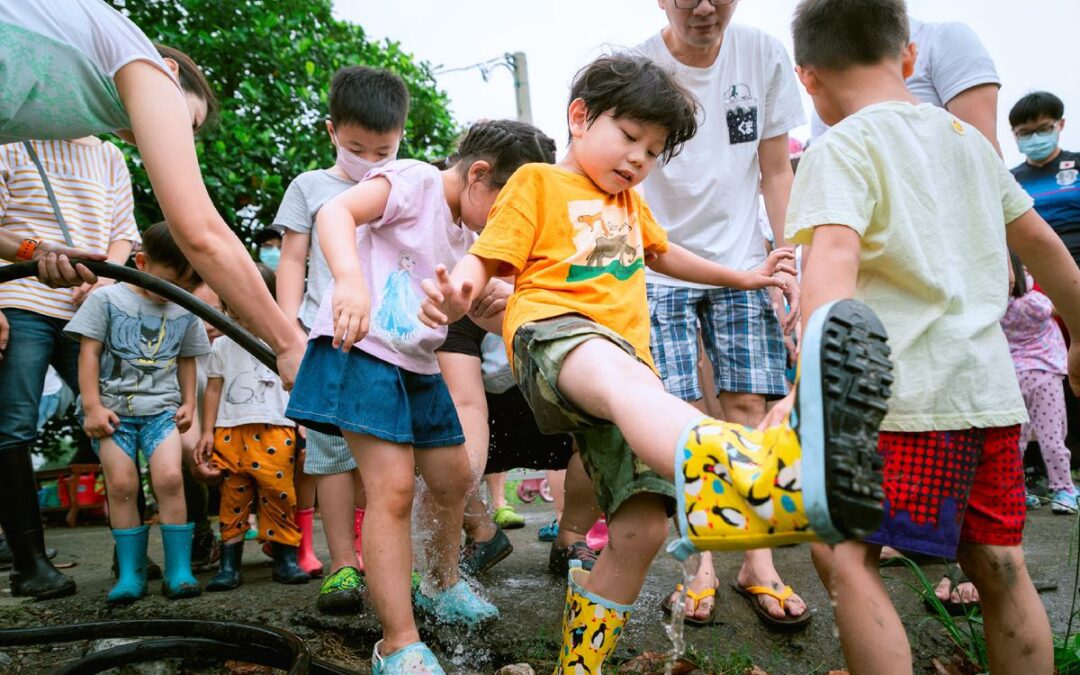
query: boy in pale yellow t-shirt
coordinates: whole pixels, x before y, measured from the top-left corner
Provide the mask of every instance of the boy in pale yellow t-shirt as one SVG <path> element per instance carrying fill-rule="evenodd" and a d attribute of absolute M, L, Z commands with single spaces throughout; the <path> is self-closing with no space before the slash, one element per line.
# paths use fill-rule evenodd
<path fill-rule="evenodd" d="M 903 0 L 803 0 L 796 11 L 793 29 L 798 72 L 822 119 L 833 127 L 803 155 L 787 215 L 786 238 L 809 245 L 801 289 L 805 312 L 842 297 L 862 300 L 879 314 L 890 337 L 896 379 L 879 442 L 885 473 L 885 518 L 882 527 L 864 541 L 814 547 L 815 565 L 832 594 L 842 644 L 850 672 L 911 673 L 913 664 L 903 628 L 875 566 L 882 544 L 944 558 L 957 557 L 980 593 L 991 672 L 1052 672 L 1053 649 L 1047 617 L 1026 571 L 1021 545 L 1026 492 L 1017 436 L 1027 416 L 1000 321 L 1008 298 L 1007 245 L 1019 254 L 1076 335 L 1080 328 L 1080 272 L 1063 244 L 1032 208 L 1032 203 L 981 133 L 943 110 L 919 102 L 905 87 L 917 56 Z M 1080 375 L 1080 354 L 1074 341 L 1069 374 Z"/>
<path fill-rule="evenodd" d="M 635 187 L 659 160 L 670 158 L 696 131 L 696 103 L 668 74 L 650 61 L 628 56 L 602 57 L 578 73 L 571 91 L 569 155 L 557 166 L 529 164 L 518 169 L 499 195 L 480 238 L 450 276 L 444 268 L 423 284 L 428 297 L 420 313 L 426 324 L 441 324 L 461 317 L 492 274 L 516 274 L 515 290 L 507 306 L 503 330 L 518 383 L 545 433 L 572 432 L 609 522 L 610 540 L 591 572 L 571 567 L 558 672 L 597 672 L 614 647 L 652 561 L 667 535 L 667 517 L 675 510 L 683 537 L 675 551 L 682 558 L 697 548 L 757 548 L 820 538 L 833 542 L 872 531 L 880 517 L 880 484 L 874 472 L 872 442 L 885 405 L 889 369 L 882 332 L 872 314 L 852 301 L 820 312 L 819 328 L 807 330 L 807 371 L 800 386 L 800 438 L 786 424 L 760 431 L 712 420 L 664 390 L 650 356 L 644 265 L 688 281 L 747 289 L 784 285 L 772 275 L 790 270 L 791 250 L 775 250 L 759 270 L 739 271 L 708 262 L 669 242 Z M 860 373 L 861 395 L 824 400 L 822 381 L 851 384 L 850 372 Z M 842 372 L 831 363 L 853 362 L 854 370 Z M 853 435 L 840 439 L 826 430 L 842 428 Z M 834 339 L 821 340 L 826 329 Z"/>

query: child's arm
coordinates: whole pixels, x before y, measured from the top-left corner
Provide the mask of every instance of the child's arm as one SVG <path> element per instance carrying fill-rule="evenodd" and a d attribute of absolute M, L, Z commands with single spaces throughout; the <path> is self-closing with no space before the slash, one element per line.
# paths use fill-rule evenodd
<path fill-rule="evenodd" d="M 95 439 L 107 438 L 112 435 L 120 421 L 116 413 L 105 407 L 101 402 L 99 385 L 100 367 L 100 357 L 104 344 L 100 341 L 82 335 L 80 339 L 80 348 L 78 362 L 78 383 L 83 403 L 84 419 L 84 429 L 88 436 Z"/>
<path fill-rule="evenodd" d="M 784 287 L 790 280 L 778 279 L 773 275 L 784 272 L 795 276 L 796 269 L 785 261 L 794 261 L 793 249 L 781 248 L 773 250 L 760 268 L 746 271 L 736 270 L 704 259 L 675 244 L 669 244 L 668 250 L 652 257 L 647 263 L 651 269 L 676 279 L 715 286 L 753 290 L 773 286 Z"/>
<path fill-rule="evenodd" d="M 296 320 L 304 296 L 306 264 L 312 235 L 287 229 L 284 234 L 279 265 L 277 270 L 276 279 L 277 303 L 288 318 Z"/>
<path fill-rule="evenodd" d="M 181 404 L 173 418 L 180 433 L 185 433 L 191 426 L 196 410 L 197 366 L 194 357 L 179 357 L 178 362 L 178 375 L 181 398 Z"/>
<path fill-rule="evenodd" d="M 436 280 L 426 279 L 420 284 L 428 298 L 423 301 L 419 315 L 421 322 L 432 328 L 451 323 L 458 320 L 468 312 L 479 291 L 484 288 L 500 265 L 499 261 L 482 258 L 468 253 L 455 266 L 452 272 L 448 272 L 444 265 L 436 266 Z"/>
<path fill-rule="evenodd" d="M 194 459 L 197 464 L 208 464 L 211 459 L 214 443 L 214 432 L 221 394 L 223 389 L 223 377 L 208 377 L 203 398 L 203 406 L 201 422 L 202 426 L 202 433 L 195 450 Z"/>
<path fill-rule="evenodd" d="M 1074 338 L 1069 351 L 1069 381 L 1074 391 L 1080 393 L 1080 334 L 1080 270 L 1059 237 L 1033 208 L 1006 226 L 1007 244 L 1017 253 L 1042 290 L 1050 299 Z"/>
<path fill-rule="evenodd" d="M 380 177 L 357 184 L 331 200 L 320 209 L 316 222 L 321 247 L 335 282 L 332 301 L 334 326 L 333 347 L 348 350 L 367 333 L 370 309 L 370 299 L 361 269 L 355 241 L 355 230 L 358 224 L 371 222 L 382 215 L 388 201 L 391 187 L 387 179 Z"/>

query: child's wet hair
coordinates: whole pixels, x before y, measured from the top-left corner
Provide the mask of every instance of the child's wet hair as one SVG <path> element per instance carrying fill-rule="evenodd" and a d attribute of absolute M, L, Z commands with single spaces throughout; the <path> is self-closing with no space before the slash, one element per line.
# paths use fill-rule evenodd
<path fill-rule="evenodd" d="M 899 57 L 910 40 L 909 18 L 904 0 L 802 0 L 796 8 L 792 26 L 795 62 L 800 66 L 811 66 L 833 70 L 877 64 L 887 59 Z"/>
<path fill-rule="evenodd" d="M 210 127 L 216 120 L 219 109 L 219 103 L 207 79 L 199 66 L 185 53 L 175 48 L 156 43 L 155 47 L 161 57 L 171 59 L 177 63 L 179 72 L 178 77 L 182 89 L 186 92 L 193 94 L 207 104 L 207 115 L 199 130 Z"/>
<path fill-rule="evenodd" d="M 459 142 L 457 150 L 448 160 L 448 166 L 455 167 L 466 173 L 474 162 L 483 160 L 489 163 L 490 169 L 484 182 L 497 189 L 503 187 L 517 168 L 527 163 L 554 163 L 556 148 L 554 141 L 533 125 L 515 120 L 488 120 L 473 124 Z"/>
<path fill-rule="evenodd" d="M 141 251 L 147 259 L 156 264 L 165 266 L 172 270 L 179 278 L 187 278 L 194 286 L 202 282 L 201 277 L 191 265 L 184 254 L 176 243 L 167 225 L 163 220 L 148 227 L 141 235 L 142 242 Z"/>
<path fill-rule="evenodd" d="M 677 82 L 672 74 L 645 57 L 626 54 L 616 54 L 598 58 L 577 73 L 571 87 L 569 102 L 582 98 L 587 110 L 587 121 L 590 125 L 602 114 L 610 110 L 614 118 L 627 118 L 641 123 L 657 125 L 669 131 L 659 160 L 665 163 L 679 153 L 683 145 L 695 135 L 698 127 L 698 103 L 690 92 Z"/>
<path fill-rule="evenodd" d="M 363 66 L 348 66 L 340 69 L 333 76 L 328 97 L 331 122 L 337 127 L 344 125 L 356 125 L 377 133 L 404 131 L 410 106 L 410 95 L 405 82 L 400 76 L 387 70 Z"/>

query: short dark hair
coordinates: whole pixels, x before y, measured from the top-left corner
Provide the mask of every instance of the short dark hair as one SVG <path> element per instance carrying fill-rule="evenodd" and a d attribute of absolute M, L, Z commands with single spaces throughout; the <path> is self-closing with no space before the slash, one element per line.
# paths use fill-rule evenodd
<path fill-rule="evenodd" d="M 1062 119 L 1064 115 L 1064 103 L 1060 98 L 1050 92 L 1042 91 L 1037 91 L 1028 94 L 1019 99 L 1009 112 L 1009 126 L 1014 127 L 1043 118 L 1049 118 L 1056 121 Z"/>
<path fill-rule="evenodd" d="M 387 70 L 361 66 L 348 66 L 340 69 L 333 75 L 329 95 L 330 119 L 334 125 L 357 125 L 377 133 L 383 133 L 405 129 L 410 103 L 409 91 L 403 79 L 398 75 Z"/>
<path fill-rule="evenodd" d="M 198 65 L 185 53 L 177 49 L 161 44 L 155 44 L 156 49 L 161 57 L 171 59 L 178 64 L 180 85 L 183 90 L 193 94 L 205 102 L 207 106 L 207 115 L 199 130 L 206 128 L 214 123 L 219 112 L 219 103 L 206 77 Z"/>
<path fill-rule="evenodd" d="M 202 281 L 201 277 L 191 265 L 175 241 L 167 225 L 163 220 L 148 227 L 141 235 L 142 241 L 141 250 L 148 259 L 156 264 L 163 265 L 175 272 L 179 278 L 187 278 L 196 284 Z"/>
<path fill-rule="evenodd" d="M 582 98 L 587 110 L 587 121 L 590 125 L 602 114 L 610 110 L 614 117 L 631 119 L 642 123 L 659 125 L 669 131 L 660 158 L 663 163 L 677 155 L 684 144 L 696 134 L 699 105 L 691 93 L 677 82 L 672 74 L 647 58 L 626 54 L 616 54 L 599 57 L 576 73 L 570 92 L 569 103 Z"/>
<path fill-rule="evenodd" d="M 871 65 L 899 56 L 910 41 L 909 21 L 904 0 L 802 0 L 796 8 L 792 25 L 795 61 L 799 66 L 814 66 L 827 69 L 843 69 L 860 65 Z"/>
<path fill-rule="evenodd" d="M 517 168 L 527 163 L 546 163 L 551 164 L 555 163 L 556 146 L 553 140 L 533 125 L 515 120 L 486 120 L 472 125 L 459 142 L 457 150 L 448 160 L 448 167 L 458 166 L 462 172 L 467 172 L 471 164 L 482 159 L 490 164 L 490 173 L 485 182 L 495 188 L 503 187 Z"/>
<path fill-rule="evenodd" d="M 283 234 L 282 230 L 274 226 L 267 226 L 254 233 L 252 241 L 256 246 L 260 246 L 269 241 L 275 239 L 283 239 Z"/>

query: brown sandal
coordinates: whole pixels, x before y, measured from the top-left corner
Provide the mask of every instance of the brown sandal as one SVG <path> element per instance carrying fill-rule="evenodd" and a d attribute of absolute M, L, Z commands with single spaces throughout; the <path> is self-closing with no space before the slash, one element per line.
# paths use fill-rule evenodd
<path fill-rule="evenodd" d="M 731 582 L 732 589 L 747 601 L 761 622 L 770 628 L 779 631 L 791 632 L 805 629 L 809 623 L 812 617 L 809 609 L 799 616 L 787 616 L 785 605 L 786 601 L 794 593 L 791 587 L 786 585 L 782 591 L 778 592 L 767 586 L 754 586 L 742 587 L 736 582 Z M 760 603 L 758 598 L 763 595 L 772 597 L 777 600 L 781 609 L 785 611 L 785 618 L 779 619 L 771 615 Z"/>

